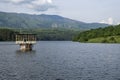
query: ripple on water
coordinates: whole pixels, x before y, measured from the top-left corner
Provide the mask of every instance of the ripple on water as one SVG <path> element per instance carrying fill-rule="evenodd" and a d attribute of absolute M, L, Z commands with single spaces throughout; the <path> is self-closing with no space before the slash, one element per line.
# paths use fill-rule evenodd
<path fill-rule="evenodd" d="M 29 52 L 25 52 L 15 51 L 19 49 L 20 48 L 16 45 L 0 45 L 0 80 L 120 80 L 120 45 L 114 44 L 89 44 L 79 43 L 68 41 L 63 41 L 59 42 L 55 41 L 39 41 L 34 47 L 35 51 Z"/>

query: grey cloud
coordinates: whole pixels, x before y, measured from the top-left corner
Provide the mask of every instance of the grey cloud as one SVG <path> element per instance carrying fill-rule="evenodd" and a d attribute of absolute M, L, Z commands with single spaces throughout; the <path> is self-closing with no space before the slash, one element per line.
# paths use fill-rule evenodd
<path fill-rule="evenodd" d="M 34 7 L 30 9 L 32 9 L 36 11 L 46 11 L 50 9 L 55 9 L 56 7 L 56 6 L 49 4 L 45 4 L 41 5 L 31 5 Z"/>
<path fill-rule="evenodd" d="M 43 5 L 45 6 L 39 6 L 41 7 L 34 8 L 34 10 L 39 11 L 46 11 L 51 8 L 56 8 L 53 6 L 47 6 Z"/>

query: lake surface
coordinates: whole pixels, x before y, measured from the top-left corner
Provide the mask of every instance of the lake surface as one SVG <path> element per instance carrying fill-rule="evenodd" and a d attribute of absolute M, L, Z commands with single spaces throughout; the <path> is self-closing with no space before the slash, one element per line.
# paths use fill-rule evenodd
<path fill-rule="evenodd" d="M 120 44 L 102 44 L 82 43 L 67 41 L 41 41 L 34 45 L 33 51 L 29 52 L 21 52 L 19 51 L 19 47 L 17 44 L 16 46 L 14 42 L 0 42 L 0 80 L 120 80 Z"/>

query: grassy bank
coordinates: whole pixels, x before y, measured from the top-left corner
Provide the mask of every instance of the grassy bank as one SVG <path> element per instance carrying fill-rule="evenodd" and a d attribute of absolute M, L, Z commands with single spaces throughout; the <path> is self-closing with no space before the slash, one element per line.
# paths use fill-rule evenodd
<path fill-rule="evenodd" d="M 120 43 L 120 36 L 111 36 L 107 37 L 103 37 L 90 39 L 86 42 L 93 43 Z"/>

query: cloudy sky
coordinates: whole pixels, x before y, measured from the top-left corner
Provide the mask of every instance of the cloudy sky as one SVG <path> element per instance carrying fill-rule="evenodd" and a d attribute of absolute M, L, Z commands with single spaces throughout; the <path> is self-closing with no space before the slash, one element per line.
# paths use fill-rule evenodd
<path fill-rule="evenodd" d="M 72 19 L 81 21 L 90 23 L 92 22 L 96 22 L 112 24 L 119 24 L 120 22 L 120 0 L 0 0 L 0 11 L 9 12 L 25 13 L 34 14 L 46 14 L 55 15 L 59 15 L 70 18 Z"/>

